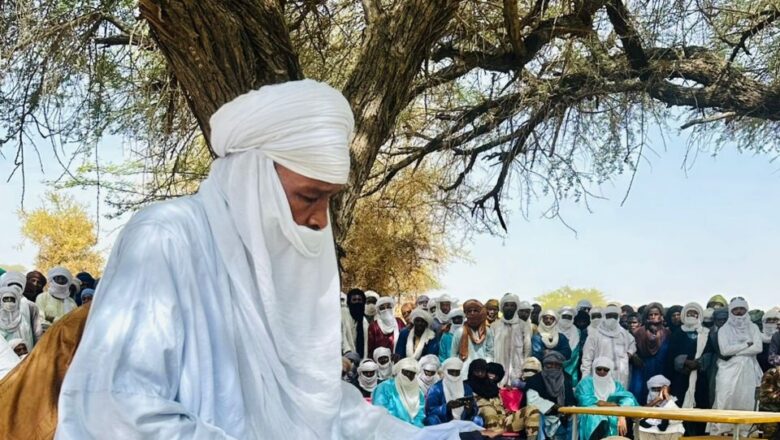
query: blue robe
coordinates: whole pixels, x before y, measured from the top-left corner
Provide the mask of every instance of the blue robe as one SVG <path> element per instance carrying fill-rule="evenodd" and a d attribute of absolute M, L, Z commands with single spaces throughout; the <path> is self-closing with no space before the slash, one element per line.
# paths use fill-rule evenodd
<path fill-rule="evenodd" d="M 666 337 L 655 355 L 651 355 L 648 353 L 643 354 L 639 349 L 639 345 L 637 343 L 637 353 L 644 363 L 643 369 L 632 366 L 629 388 L 636 398 L 640 405 L 645 405 L 648 393 L 647 382 L 652 376 L 667 374 L 666 367 L 666 360 L 671 337 Z"/>
<path fill-rule="evenodd" d="M 567 360 L 571 359 L 572 351 L 570 347 L 568 338 L 563 334 L 559 334 L 559 341 L 555 348 L 550 349 L 545 346 L 539 333 L 535 333 L 532 338 L 532 356 L 536 357 L 538 360 L 543 361 L 545 351 L 550 350 L 554 350 L 558 352 Z"/>
<path fill-rule="evenodd" d="M 579 438 L 583 440 L 589 440 L 591 435 L 602 421 L 608 420 L 608 436 L 617 436 L 618 418 L 613 416 L 587 415 L 578 415 L 578 426 Z M 592 376 L 587 376 L 580 381 L 575 390 L 575 395 L 580 407 L 596 406 L 598 399 L 596 396 Z M 639 406 L 633 395 L 624 388 L 619 382 L 615 381 L 615 390 L 609 397 L 610 401 L 615 401 L 621 406 Z"/>
<path fill-rule="evenodd" d="M 419 393 L 420 405 L 416 416 L 412 419 L 402 402 L 399 394 L 395 386 L 395 379 L 393 378 L 383 382 L 376 387 L 373 394 L 372 404 L 376 406 L 380 406 L 384 408 L 393 416 L 403 421 L 418 427 L 423 427 L 423 422 L 425 418 L 425 399 L 421 390 Z"/>
<path fill-rule="evenodd" d="M 448 422 L 454 419 L 451 410 L 447 408 L 447 402 L 444 393 L 443 382 L 441 381 L 432 386 L 428 393 L 425 404 L 425 416 L 424 425 L 430 426 Z M 460 420 L 473 421 L 483 427 L 482 419 L 478 416 L 478 407 L 471 388 L 467 383 L 464 383 L 464 397 L 471 397 L 472 401 L 472 412 L 463 411 Z"/>
<path fill-rule="evenodd" d="M 412 354 L 406 354 L 406 348 L 408 339 L 411 332 L 413 332 L 413 328 L 405 328 L 400 333 L 395 348 L 395 353 L 399 355 L 403 359 Z M 422 352 L 421 357 L 430 354 L 438 356 L 439 354 L 439 342 L 437 338 L 433 338 L 427 342 Z"/>

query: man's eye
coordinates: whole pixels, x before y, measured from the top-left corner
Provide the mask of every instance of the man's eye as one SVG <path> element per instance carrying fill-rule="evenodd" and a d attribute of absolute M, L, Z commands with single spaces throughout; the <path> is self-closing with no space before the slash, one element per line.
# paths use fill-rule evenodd
<path fill-rule="evenodd" d="M 305 195 L 299 195 L 299 198 L 303 200 L 305 202 L 311 204 L 316 202 L 318 198 L 314 197 L 310 197 Z"/>

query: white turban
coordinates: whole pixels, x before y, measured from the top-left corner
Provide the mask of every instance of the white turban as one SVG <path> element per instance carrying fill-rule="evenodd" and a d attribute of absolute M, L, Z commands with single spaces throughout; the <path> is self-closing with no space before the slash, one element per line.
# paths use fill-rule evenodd
<path fill-rule="evenodd" d="M 504 304 L 510 302 L 515 303 L 518 307 L 519 310 L 520 301 L 518 296 L 514 294 L 510 293 L 507 293 L 501 298 L 500 303 L 500 307 L 503 311 L 503 308 Z"/>
<path fill-rule="evenodd" d="M 49 294 L 58 299 L 64 300 L 65 298 L 69 297 L 70 293 L 69 289 L 73 281 L 73 276 L 65 267 L 55 267 L 48 272 L 47 277 L 49 282 L 48 289 Z M 53 279 L 58 276 L 64 276 L 67 280 L 64 285 L 57 284 Z"/>
<path fill-rule="evenodd" d="M 460 317 L 465 318 L 465 315 L 463 309 L 459 308 L 455 309 L 453 309 L 449 312 L 448 316 L 449 320 L 451 320 L 455 317 Z"/>
<path fill-rule="evenodd" d="M 661 375 L 655 375 L 648 380 L 647 385 L 648 388 L 655 388 L 667 386 L 671 386 L 671 383 L 665 376 Z"/>
<path fill-rule="evenodd" d="M 415 358 L 408 357 L 401 360 L 394 365 L 393 370 L 393 375 L 398 376 L 402 370 L 406 370 L 413 371 L 415 374 L 419 372 L 418 362 Z"/>
<path fill-rule="evenodd" d="M 383 305 L 390 304 L 392 308 L 393 307 L 394 307 L 395 302 L 393 297 L 389 296 L 383 296 L 385 297 L 380 297 L 377 301 L 376 305 L 377 309 L 381 306 Z"/>
<path fill-rule="evenodd" d="M 0 287 L 15 287 L 19 289 L 23 292 L 26 285 L 27 280 L 25 275 L 19 272 L 9 271 L 4 274 L 0 279 Z"/>
<path fill-rule="evenodd" d="M 606 315 L 612 313 L 620 315 L 620 308 L 616 306 L 612 305 L 610 305 L 603 309 L 604 318 L 606 319 Z"/>
<path fill-rule="evenodd" d="M 210 119 L 211 135 L 211 145 L 217 156 L 224 157 L 230 154 L 255 149 L 259 149 L 273 161 L 303 176 L 335 184 L 347 183 L 350 163 L 348 145 L 354 125 L 354 121 L 350 105 L 341 93 L 326 84 L 311 80 L 301 80 L 266 86 L 238 97 L 221 107 Z"/>
<path fill-rule="evenodd" d="M 418 363 L 418 367 L 422 370 L 434 371 L 438 371 L 440 366 L 440 362 L 438 356 L 433 354 L 422 356 Z"/>
<path fill-rule="evenodd" d="M 593 361 L 594 375 L 595 373 L 595 368 L 601 367 L 603 368 L 607 368 L 611 371 L 614 370 L 614 363 L 610 358 L 604 357 L 598 357 Z"/>
<path fill-rule="evenodd" d="M 731 313 L 734 309 L 738 308 L 742 308 L 749 309 L 749 306 L 747 301 L 742 298 L 738 297 L 733 299 L 732 299 L 729 305 L 729 312 Z"/>
<path fill-rule="evenodd" d="M 433 321 L 432 315 L 428 312 L 420 308 L 415 308 L 410 315 L 410 319 L 412 322 L 417 318 L 422 318 L 427 322 L 429 327 L 432 325 Z"/>
<path fill-rule="evenodd" d="M 429 311 L 433 308 L 437 308 L 437 303 L 436 299 L 432 298 L 428 301 L 426 309 Z"/>
<path fill-rule="evenodd" d="M 463 370 L 463 361 L 456 357 L 451 357 L 446 360 L 442 363 L 441 370 L 446 373 L 447 370 Z"/>
<path fill-rule="evenodd" d="M 521 310 L 532 310 L 532 307 L 530 303 L 526 301 L 520 301 L 518 304 L 518 311 Z"/>
<path fill-rule="evenodd" d="M 380 295 L 376 292 L 371 290 L 367 290 L 366 292 L 365 290 L 365 296 L 368 297 L 372 297 L 377 299 L 377 301 L 380 297 Z"/>

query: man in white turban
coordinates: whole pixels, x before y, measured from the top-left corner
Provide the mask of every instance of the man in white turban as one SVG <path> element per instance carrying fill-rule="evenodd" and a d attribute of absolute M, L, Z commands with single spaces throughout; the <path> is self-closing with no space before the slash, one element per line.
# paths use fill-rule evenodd
<path fill-rule="evenodd" d="M 523 362 L 531 353 L 531 344 L 532 330 L 530 324 L 520 319 L 517 312 L 520 301 L 516 295 L 507 292 L 501 299 L 499 303 L 502 316 L 493 323 L 491 327 L 494 334 L 494 350 L 495 362 L 502 365 L 506 373 L 500 385 L 510 384 L 514 380 L 518 379 L 522 376 Z"/>
<path fill-rule="evenodd" d="M 377 312 L 377 303 L 381 296 L 376 292 L 368 289 L 365 293 L 366 298 L 365 307 L 365 316 L 369 324 L 369 325 L 374 322 Z"/>
<path fill-rule="evenodd" d="M 48 272 L 47 291 L 37 296 L 36 300 L 36 304 L 43 315 L 42 326 L 44 331 L 50 327 L 53 323 L 78 306 L 70 296 L 70 288 L 73 278 L 72 274 L 65 267 L 55 267 Z"/>
<path fill-rule="evenodd" d="M 376 363 L 378 367 L 378 380 L 381 381 L 388 379 L 392 377 L 393 364 L 392 353 L 390 349 L 385 347 L 378 347 L 373 351 L 372 358 Z"/>
<path fill-rule="evenodd" d="M 65 378 L 59 400 L 57 439 L 120 438 L 212 439 L 302 439 L 457 438 L 457 425 L 445 426 L 442 431 L 420 431 L 367 404 L 355 387 L 339 379 L 342 368 L 338 272 L 328 209 L 331 198 L 347 183 L 350 166 L 348 144 L 353 125 L 350 105 L 339 92 L 317 81 L 305 80 L 269 86 L 245 94 L 222 106 L 211 118 L 211 146 L 218 157 L 196 195 L 153 205 L 137 213 L 125 226 L 112 251 L 75 358 Z"/>
<path fill-rule="evenodd" d="M 452 299 L 449 295 L 445 294 L 437 298 L 435 312 L 432 312 L 433 318 L 433 322 L 431 328 L 435 333 L 437 337 L 440 337 L 442 332 L 447 330 L 447 327 L 450 322 L 449 314 L 452 309 Z"/>
<path fill-rule="evenodd" d="M 393 371 L 395 377 L 382 383 L 375 389 L 372 401 L 373 405 L 385 408 L 387 412 L 398 419 L 415 426 L 422 427 L 425 415 L 424 411 L 425 399 L 416 377 L 419 371 L 417 361 L 412 358 L 405 358 L 395 364 Z"/>
<path fill-rule="evenodd" d="M 20 313 L 23 317 L 22 319 L 27 320 L 30 324 L 33 338 L 32 345 L 27 346 L 28 350 L 32 349 L 34 344 L 36 344 L 43 334 L 43 329 L 41 319 L 40 310 L 34 302 L 29 300 L 23 295 L 27 282 L 27 276 L 19 272 L 9 271 L 4 274 L 0 279 L 0 287 L 11 287 L 19 290 L 21 296 L 20 305 Z"/>
<path fill-rule="evenodd" d="M 630 374 L 629 359 L 636 351 L 636 343 L 634 338 L 629 332 L 619 325 L 619 319 L 620 309 L 616 306 L 608 306 L 603 311 L 607 317 L 599 321 L 598 327 L 589 330 L 588 336 L 582 350 L 581 375 L 585 377 L 591 375 L 593 368 L 593 360 L 602 357 L 610 359 L 613 363 L 611 376 L 627 388 L 629 384 Z"/>
<path fill-rule="evenodd" d="M 415 361 L 420 360 L 422 356 L 433 354 L 438 355 L 439 351 L 439 343 L 431 327 L 433 319 L 430 313 L 424 310 L 418 308 L 411 313 L 410 318 L 413 324 L 411 328 L 406 328 L 400 332 L 399 336 L 395 349 L 395 354 L 401 359 L 409 357 L 414 359 Z"/>
<path fill-rule="evenodd" d="M 29 308 L 22 302 L 23 298 L 22 291 L 15 287 L 7 287 L 0 287 L 0 336 L 9 342 L 15 339 L 21 339 L 30 349 L 34 345 L 35 339 L 32 326 L 30 319 Z"/>
<path fill-rule="evenodd" d="M 761 383 L 762 373 L 756 357 L 762 350 L 762 334 L 758 327 L 750 321 L 748 303 L 742 298 L 738 297 L 731 300 L 729 307 L 729 316 L 726 324 L 718 330 L 718 342 L 720 353 L 720 357 L 717 362 L 718 369 L 716 374 L 715 401 L 713 409 L 745 410 L 750 411 L 755 409 L 755 390 Z M 722 424 L 709 424 L 709 434 L 714 435 L 722 435 L 728 433 L 732 433 L 734 429 L 739 429 L 746 438 L 750 426 Z"/>
<path fill-rule="evenodd" d="M 421 358 L 418 363 L 419 372 L 417 377 L 420 388 L 425 396 L 427 396 L 429 389 L 441 379 L 439 375 L 440 362 L 437 355 L 433 354 L 429 354 Z"/>
<path fill-rule="evenodd" d="M 377 316 L 368 328 L 368 347 L 367 356 L 371 356 L 377 347 L 386 347 L 393 351 L 399 338 L 400 331 L 405 328 L 403 321 L 395 316 L 393 311 L 395 302 L 392 297 L 386 296 L 381 298 L 376 302 L 377 312 Z"/>

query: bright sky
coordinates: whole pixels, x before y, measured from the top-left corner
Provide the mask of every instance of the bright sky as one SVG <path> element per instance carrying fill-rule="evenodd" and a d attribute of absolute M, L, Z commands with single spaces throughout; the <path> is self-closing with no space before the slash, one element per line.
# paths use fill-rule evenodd
<path fill-rule="evenodd" d="M 448 267 L 442 279 L 444 290 L 462 300 L 474 297 L 484 300 L 512 291 L 529 300 L 542 293 L 565 285 L 602 289 L 610 299 L 637 304 L 657 299 L 668 305 L 696 300 L 702 302 L 715 293 L 746 296 L 752 307 L 768 308 L 779 304 L 777 266 L 780 253 L 780 164 L 770 162 L 770 157 L 741 154 L 727 147 L 717 158 L 699 156 L 691 170 L 684 171 L 685 141 L 672 137 L 665 152 L 660 143 L 653 146 L 658 153 L 649 163 L 642 164 L 627 202 L 620 206 L 628 181 L 627 177 L 601 189 L 608 200 L 591 200 L 592 214 L 582 205 L 568 203 L 562 210 L 565 220 L 577 231 L 576 235 L 559 221 L 533 217 L 526 220 L 517 215 L 510 218 L 509 236 L 505 239 L 488 236 L 477 236 L 469 249 L 473 262 L 457 262 Z M 31 267 L 36 251 L 32 246 L 17 247 L 22 242 L 16 210 L 20 207 L 21 181 L 17 178 L 0 186 L 0 196 L 6 208 L 0 215 L 0 264 L 21 264 Z M 50 165 L 43 176 L 34 166 L 29 168 L 25 208 L 40 207 L 40 197 L 48 189 L 42 180 L 55 178 L 58 168 Z M 116 236 L 116 229 L 122 222 L 101 220 L 101 247 L 107 251 Z M 94 214 L 96 195 L 87 191 L 72 191 L 77 199 L 88 204 Z M 115 159 L 121 156 L 121 144 L 115 142 L 100 148 Z M 12 168 L 12 158 L 0 158 L 0 175 L 6 177 Z M 43 152 L 44 161 L 51 161 L 51 152 Z"/>

